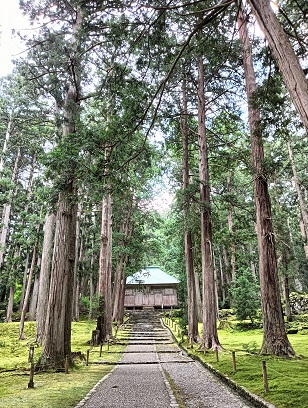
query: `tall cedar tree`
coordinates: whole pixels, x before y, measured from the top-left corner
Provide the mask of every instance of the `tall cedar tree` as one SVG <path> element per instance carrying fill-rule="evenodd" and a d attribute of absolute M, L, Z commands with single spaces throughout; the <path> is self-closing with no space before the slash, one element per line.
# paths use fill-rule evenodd
<path fill-rule="evenodd" d="M 183 175 L 183 183 L 184 201 L 183 205 L 184 211 L 184 236 L 185 258 L 186 271 L 188 319 L 188 336 L 190 342 L 196 342 L 199 340 L 198 329 L 198 320 L 196 294 L 193 252 L 193 240 L 191 228 L 188 216 L 191 210 L 190 207 L 191 200 L 189 196 L 189 133 L 187 120 L 188 116 L 187 99 L 188 99 L 187 90 L 186 79 L 183 79 L 182 90 L 182 105 L 181 128 L 182 137 L 183 159 L 183 167 L 182 171 Z"/>
<path fill-rule="evenodd" d="M 265 36 L 272 54 L 278 66 L 285 84 L 296 109 L 308 134 L 308 83 L 303 70 L 295 53 L 290 43 L 288 36 L 276 16 L 270 4 L 270 0 L 247 0 L 257 21 Z"/>
<path fill-rule="evenodd" d="M 211 205 L 210 190 L 210 183 L 208 159 L 208 148 L 206 135 L 205 116 L 205 108 L 204 71 L 203 58 L 200 56 L 198 64 L 198 135 L 199 167 L 200 189 L 200 203 L 201 225 L 201 245 L 202 267 L 203 297 L 203 335 L 202 342 L 205 348 L 209 348 L 216 349 L 221 347 L 218 337 L 217 326 L 217 304 L 214 271 L 214 262 L 212 232 Z"/>
<path fill-rule="evenodd" d="M 274 354 L 280 356 L 293 356 L 294 352 L 286 334 L 280 298 L 278 272 L 275 245 L 275 240 L 272 219 L 271 206 L 266 174 L 264 168 L 264 153 L 260 123 L 260 114 L 259 109 L 255 107 L 253 98 L 257 88 L 251 52 L 247 26 L 242 10 L 239 8 L 238 20 L 240 40 L 242 44 L 247 96 L 248 102 L 248 113 L 250 129 L 251 149 L 254 186 L 255 207 L 256 211 L 259 260 L 259 268 L 263 321 L 264 333 L 261 354 Z"/>

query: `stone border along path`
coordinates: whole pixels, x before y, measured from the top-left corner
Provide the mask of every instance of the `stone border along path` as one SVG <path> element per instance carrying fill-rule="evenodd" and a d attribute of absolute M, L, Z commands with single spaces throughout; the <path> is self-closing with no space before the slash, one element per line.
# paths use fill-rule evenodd
<path fill-rule="evenodd" d="M 208 408 L 250 408 L 255 406 L 240 396 L 219 380 L 199 363 L 188 357 L 174 341 L 168 329 L 164 327 L 160 319 L 160 313 L 153 311 L 135 311 L 130 314 L 131 330 L 121 339 L 128 338 L 129 342 L 125 351 L 118 363 L 109 374 L 102 378 L 81 402 L 74 408 Z"/>

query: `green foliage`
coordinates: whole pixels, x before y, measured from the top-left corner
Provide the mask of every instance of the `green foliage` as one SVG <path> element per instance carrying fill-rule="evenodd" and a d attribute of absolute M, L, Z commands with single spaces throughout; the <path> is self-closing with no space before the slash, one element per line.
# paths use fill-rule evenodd
<path fill-rule="evenodd" d="M 89 297 L 87 296 L 82 296 L 80 300 L 80 311 L 81 315 L 88 316 L 89 316 L 91 312 L 91 318 L 96 318 L 98 311 L 99 304 L 97 296 L 93 296 L 92 302 L 91 302 Z"/>
<path fill-rule="evenodd" d="M 258 350 L 258 345 L 256 341 L 254 341 L 247 343 L 243 343 L 242 346 L 243 350 L 249 354 L 256 354 Z"/>
<path fill-rule="evenodd" d="M 260 302 L 259 287 L 254 276 L 252 274 L 250 270 L 242 270 L 237 278 L 235 283 L 232 289 L 233 303 L 233 308 L 236 315 L 239 320 L 244 320 L 248 317 L 253 324 L 253 320 L 257 315 L 258 310 L 260 307 Z"/>

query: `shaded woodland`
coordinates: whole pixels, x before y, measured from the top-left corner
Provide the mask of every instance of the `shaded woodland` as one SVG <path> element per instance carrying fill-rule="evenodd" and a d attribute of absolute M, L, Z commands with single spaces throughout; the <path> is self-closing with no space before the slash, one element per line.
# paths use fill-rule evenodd
<path fill-rule="evenodd" d="M 24 339 L 24 320 L 36 320 L 36 340 L 43 348 L 37 369 L 62 368 L 66 357 L 71 355 L 71 323 L 82 315 L 97 319 L 95 343 L 105 342 L 112 334 L 112 322 L 123 323 L 125 278 L 147 265 L 156 264 L 180 280 L 180 297 L 190 340 L 205 348 L 221 348 L 217 330 L 220 309 L 239 308 L 240 288 L 251 295 L 245 301 L 249 308 L 243 318 L 253 319 L 256 310 L 261 309 L 264 335 L 261 353 L 293 357 L 294 352 L 286 333 L 284 320 L 291 321 L 290 292 L 308 292 L 308 211 L 307 207 L 308 57 L 308 6 L 305 0 L 283 0 L 274 8 L 268 0 L 179 2 L 175 1 L 127 2 L 24 0 L 19 3 L 34 28 L 27 35 L 19 34 L 28 51 L 16 61 L 12 74 L 0 79 L 0 201 L 2 216 L 0 239 L 0 317 L 4 321 L 20 320 L 19 340 Z M 173 198 L 170 208 L 164 209 L 164 197 Z M 198 322 L 202 322 L 202 333 L 198 333 Z"/>

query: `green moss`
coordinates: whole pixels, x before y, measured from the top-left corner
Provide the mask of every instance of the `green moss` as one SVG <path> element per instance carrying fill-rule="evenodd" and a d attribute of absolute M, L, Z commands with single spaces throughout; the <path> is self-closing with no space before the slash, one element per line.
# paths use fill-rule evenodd
<path fill-rule="evenodd" d="M 89 391 L 97 382 L 111 370 L 113 366 L 101 366 L 91 365 L 88 367 L 84 367 L 77 370 L 72 370 L 67 375 L 63 373 L 39 373 L 34 376 L 34 389 L 28 389 L 28 384 L 29 380 L 28 375 L 8 375 L 0 374 L 1 387 L 0 394 L 0 406 L 8 408 L 18 407 L 27 408 L 57 408 L 60 406 L 67 407 L 74 407 Z"/>
<path fill-rule="evenodd" d="M 194 349 L 190 349 L 186 340 L 182 343 L 182 347 L 187 350 L 189 354 L 200 359 L 209 364 L 216 370 L 260 397 L 273 404 L 278 408 L 303 408 L 307 406 L 308 396 L 308 382 L 307 378 L 308 366 L 308 336 L 302 333 L 291 335 L 288 336 L 291 343 L 296 353 L 297 358 L 291 359 L 286 359 L 273 356 L 261 356 L 257 353 L 250 353 L 253 351 L 260 350 L 262 342 L 263 334 L 261 329 L 241 330 L 237 330 L 235 324 L 233 324 L 233 329 L 219 330 L 219 338 L 224 350 L 219 353 L 219 361 L 217 364 L 215 352 L 207 350 L 205 355 L 196 345 Z M 269 393 L 264 393 L 263 379 L 262 374 L 262 360 L 266 360 L 269 389 Z M 233 373 L 232 356 L 232 351 L 236 352 L 236 359 L 237 371 Z M 181 339 L 177 332 L 174 332 L 179 342 Z"/>
<path fill-rule="evenodd" d="M 107 351 L 107 345 L 103 345 L 101 358 L 99 347 L 93 347 L 88 343 L 96 324 L 93 320 L 72 323 L 72 350 L 85 358 L 88 349 L 90 351 L 89 366 L 85 366 L 84 360 L 76 358 L 74 367 L 69 369 L 69 374 L 50 372 L 36 373 L 34 377 L 34 389 L 28 389 L 30 363 L 28 362 L 29 346 L 34 344 L 35 338 L 35 322 L 25 322 L 25 340 L 19 342 L 18 335 L 19 323 L 0 323 L 0 334 L 0 407 L 11 408 L 15 407 L 32 408 L 57 408 L 61 406 L 66 408 L 73 407 L 84 397 L 93 386 L 113 368 L 112 364 L 117 362 L 125 348 L 125 345 L 111 345 Z M 35 344 L 34 361 L 36 362 L 42 350 Z M 100 361 L 107 361 L 109 365 L 95 364 Z"/>

